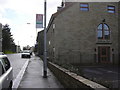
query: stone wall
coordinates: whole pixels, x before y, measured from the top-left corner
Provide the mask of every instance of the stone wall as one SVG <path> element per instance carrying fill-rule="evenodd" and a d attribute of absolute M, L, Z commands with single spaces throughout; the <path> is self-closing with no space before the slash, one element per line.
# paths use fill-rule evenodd
<path fill-rule="evenodd" d="M 120 63 L 120 1 L 118 4 L 118 24 L 119 36 L 118 40 L 119 44 L 119 50 L 118 48 L 119 52 L 119 65 Z"/>
<path fill-rule="evenodd" d="M 38 45 L 37 50 L 37 52 L 39 56 L 42 55 L 43 55 L 44 51 L 44 30 L 43 30 L 39 32 L 38 31 L 37 41 Z"/>
<path fill-rule="evenodd" d="M 71 72 L 61 67 L 50 62 L 48 62 L 48 66 L 49 68 L 59 80 L 65 88 L 73 88 L 73 90 L 76 88 L 80 88 L 84 89 L 85 88 L 91 90 L 97 90 L 102 89 L 103 90 L 107 90 L 109 89 L 101 85 L 89 80 L 77 75 L 77 74 Z"/>

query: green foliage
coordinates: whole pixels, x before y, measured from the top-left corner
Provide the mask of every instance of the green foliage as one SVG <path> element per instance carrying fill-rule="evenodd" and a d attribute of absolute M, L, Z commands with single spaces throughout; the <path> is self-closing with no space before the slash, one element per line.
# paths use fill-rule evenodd
<path fill-rule="evenodd" d="M 12 29 L 10 29 L 8 24 L 7 24 L 3 27 L 2 32 L 2 36 L 3 40 L 2 41 L 2 47 L 4 54 L 6 51 L 10 51 L 13 52 L 13 47 L 15 47 L 15 45 L 14 40 L 12 36 L 13 36 L 10 31 Z"/>
<path fill-rule="evenodd" d="M 13 54 L 15 52 L 9 51 L 4 51 L 5 54 Z"/>

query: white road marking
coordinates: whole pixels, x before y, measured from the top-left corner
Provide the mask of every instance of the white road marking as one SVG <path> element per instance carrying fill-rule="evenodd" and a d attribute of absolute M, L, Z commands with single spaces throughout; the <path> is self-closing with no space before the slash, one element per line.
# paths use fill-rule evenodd
<path fill-rule="evenodd" d="M 14 79 L 12 88 L 15 90 L 17 90 L 18 87 L 21 81 L 27 67 L 30 59 L 28 59 L 25 63 L 21 70 L 15 79 Z"/>

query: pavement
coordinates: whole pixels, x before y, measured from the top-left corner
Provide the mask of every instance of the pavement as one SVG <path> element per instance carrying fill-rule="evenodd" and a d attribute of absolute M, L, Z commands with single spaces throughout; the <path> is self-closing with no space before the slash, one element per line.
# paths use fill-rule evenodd
<path fill-rule="evenodd" d="M 57 79 L 49 69 L 47 69 L 47 78 L 43 78 L 43 61 L 38 57 L 34 56 L 30 59 L 29 60 L 28 65 L 26 69 L 27 70 L 22 70 L 25 71 L 23 76 L 21 80 L 21 82 L 19 79 L 20 82 L 18 86 L 18 90 L 20 89 L 31 88 L 63 88 L 63 87 Z M 14 83 L 14 87 L 15 85 L 17 83 Z"/>

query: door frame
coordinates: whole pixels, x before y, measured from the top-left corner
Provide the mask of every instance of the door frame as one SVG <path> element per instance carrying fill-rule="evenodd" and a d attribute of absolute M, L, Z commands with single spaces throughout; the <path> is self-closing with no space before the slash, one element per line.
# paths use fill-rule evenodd
<path fill-rule="evenodd" d="M 97 49 L 97 62 L 103 64 L 107 63 L 111 63 L 112 61 L 112 57 L 111 53 L 112 55 L 111 51 L 111 47 L 109 46 L 103 45 L 105 46 L 98 46 Z M 102 54 L 102 50 L 104 47 L 106 51 L 106 55 L 100 55 Z M 104 57 L 108 60 L 102 61 L 102 58 L 104 58 Z"/>

